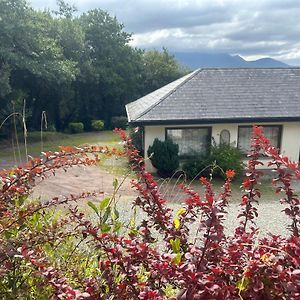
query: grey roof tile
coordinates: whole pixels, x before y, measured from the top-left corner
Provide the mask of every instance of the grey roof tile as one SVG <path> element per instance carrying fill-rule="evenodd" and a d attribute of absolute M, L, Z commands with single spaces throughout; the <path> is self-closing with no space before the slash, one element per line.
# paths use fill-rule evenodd
<path fill-rule="evenodd" d="M 154 106 L 159 102 L 161 101 L 176 89 L 182 85 L 182 84 L 196 73 L 196 71 L 193 72 L 174 81 L 153 92 L 142 97 L 137 100 L 126 105 L 126 109 L 128 117 L 129 122 L 137 119 L 147 112 Z"/>
<path fill-rule="evenodd" d="M 201 120 L 205 122 L 207 120 L 211 121 L 216 120 L 233 121 L 236 119 L 255 119 L 262 118 L 266 119 L 283 118 L 300 118 L 300 68 L 241 69 L 206 69 L 198 70 L 188 75 L 173 82 L 166 86 L 131 103 L 126 106 L 129 122 L 147 123 L 163 121 Z"/>

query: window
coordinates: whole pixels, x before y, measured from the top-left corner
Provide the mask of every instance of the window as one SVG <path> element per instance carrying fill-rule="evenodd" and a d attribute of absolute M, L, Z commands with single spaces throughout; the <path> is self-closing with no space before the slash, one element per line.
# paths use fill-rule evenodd
<path fill-rule="evenodd" d="M 224 144 L 229 145 L 230 143 L 230 134 L 229 130 L 225 129 L 221 131 L 220 136 L 220 144 Z"/>
<path fill-rule="evenodd" d="M 186 158 L 196 156 L 200 154 L 206 154 L 209 150 L 211 142 L 211 128 L 204 127 L 202 128 L 170 128 L 166 129 L 166 138 L 171 140 L 179 146 L 179 156 L 182 158 Z"/>
<path fill-rule="evenodd" d="M 238 148 L 242 150 L 244 153 L 248 153 L 250 151 L 252 132 L 252 126 L 240 126 L 238 129 Z M 263 126 L 263 130 L 264 134 L 270 141 L 273 146 L 280 148 L 282 126 L 278 125 L 272 125 L 270 126 Z"/>

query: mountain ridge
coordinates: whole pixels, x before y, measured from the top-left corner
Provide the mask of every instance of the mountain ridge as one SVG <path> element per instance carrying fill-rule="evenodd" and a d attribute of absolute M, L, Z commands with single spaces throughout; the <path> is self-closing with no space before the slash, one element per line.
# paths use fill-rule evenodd
<path fill-rule="evenodd" d="M 290 67 L 290 66 L 280 61 L 267 57 L 251 61 L 248 61 L 238 55 L 232 55 L 225 53 L 212 53 L 190 52 L 172 52 L 178 62 L 184 66 L 189 68 L 193 70 L 199 68 L 263 68 Z"/>

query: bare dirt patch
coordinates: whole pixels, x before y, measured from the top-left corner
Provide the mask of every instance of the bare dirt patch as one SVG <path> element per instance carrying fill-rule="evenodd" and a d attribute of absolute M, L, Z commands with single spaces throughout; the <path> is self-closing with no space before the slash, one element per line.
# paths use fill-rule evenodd
<path fill-rule="evenodd" d="M 66 172 L 62 170 L 57 171 L 55 175 L 45 179 L 39 182 L 35 188 L 34 186 L 32 197 L 35 198 L 41 198 L 41 200 L 48 200 L 57 196 L 67 196 L 71 194 L 76 195 L 80 194 L 83 192 L 96 192 L 105 197 L 111 195 L 113 192 L 113 181 L 116 177 L 120 183 L 125 178 L 122 176 L 116 176 L 104 170 L 97 166 L 81 167 L 83 166 L 77 166 L 70 169 Z M 118 191 L 118 198 L 123 199 L 133 198 L 136 194 L 134 190 L 131 187 L 130 178 L 126 178 Z"/>

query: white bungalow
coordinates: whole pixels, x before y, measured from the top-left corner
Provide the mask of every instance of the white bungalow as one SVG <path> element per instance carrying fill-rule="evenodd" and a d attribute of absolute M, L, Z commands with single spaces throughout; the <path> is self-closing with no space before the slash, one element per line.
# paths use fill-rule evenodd
<path fill-rule="evenodd" d="M 171 139 L 179 145 L 179 154 L 182 158 L 187 155 L 197 155 L 207 150 L 212 138 L 217 142 L 233 143 L 242 150 L 246 152 L 249 148 L 250 144 L 251 129 L 253 124 L 263 125 L 265 134 L 275 146 L 279 147 L 282 153 L 289 156 L 293 161 L 299 161 L 300 139 L 300 68 L 236 69 L 199 69 L 137 100 L 126 105 L 127 114 L 129 123 L 138 126 L 142 126 L 144 130 L 144 147 L 146 151 L 156 138 L 162 140 Z M 155 171 L 148 160 L 147 166 L 148 170 Z"/>

